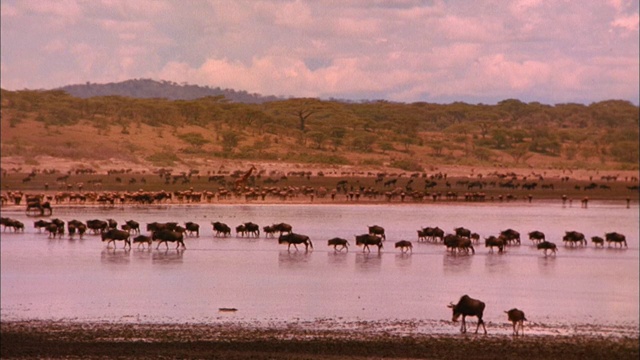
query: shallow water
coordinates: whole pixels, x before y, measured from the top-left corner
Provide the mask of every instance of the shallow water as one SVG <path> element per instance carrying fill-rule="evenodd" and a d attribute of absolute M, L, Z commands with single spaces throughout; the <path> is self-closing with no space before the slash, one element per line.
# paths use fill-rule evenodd
<path fill-rule="evenodd" d="M 423 320 L 442 324 L 444 331 L 457 331 L 458 327 L 450 324 L 451 312 L 446 306 L 466 294 L 486 302 L 485 321 L 507 327 L 504 311 L 516 307 L 524 310 L 530 323 L 541 329 L 547 327 L 568 328 L 592 325 L 639 333 L 639 237 L 638 208 L 629 209 L 612 204 L 593 204 L 587 209 L 547 203 L 530 204 L 436 205 L 286 205 L 164 206 L 105 209 L 86 207 L 56 208 L 55 216 L 63 220 L 115 219 L 120 223 L 133 219 L 143 225 L 155 221 L 197 222 L 201 227 L 200 236 L 186 239 L 187 250 L 161 248 L 124 250 L 120 241 L 115 249 L 107 249 L 97 235 L 86 235 L 84 240 L 50 239 L 33 229 L 34 218 L 27 217 L 20 211 L 3 211 L 2 216 L 15 218 L 27 224 L 25 234 L 3 231 L 1 241 L 1 310 L 3 320 L 34 319 L 68 319 L 86 321 L 205 322 L 232 320 L 263 323 L 273 321 L 304 321 L 318 319 L 350 321 Z M 451 233 L 454 227 L 463 226 L 486 237 L 511 227 L 522 234 L 522 246 L 510 246 L 505 254 L 491 253 L 482 245 L 476 245 L 476 255 L 450 255 L 441 244 L 418 243 L 416 229 L 436 225 Z M 211 221 L 221 221 L 232 227 L 250 221 L 262 226 L 280 222 L 292 223 L 295 232 L 309 235 L 315 248 L 310 252 L 292 250 L 270 238 L 251 239 L 238 237 L 218 238 L 213 236 Z M 588 238 L 615 230 L 627 236 L 629 248 L 564 247 L 561 240 L 565 230 L 581 231 Z M 363 253 L 352 238 L 376 223 L 386 228 L 387 240 L 381 253 Z M 538 229 L 559 246 L 558 255 L 546 257 L 528 239 L 526 233 Z M 337 253 L 326 245 L 326 240 L 337 236 L 349 239 L 351 246 L 348 252 Z M 392 244 L 399 239 L 411 240 L 414 246 L 412 254 L 402 254 Z M 236 312 L 220 312 L 219 308 L 237 308 Z"/>

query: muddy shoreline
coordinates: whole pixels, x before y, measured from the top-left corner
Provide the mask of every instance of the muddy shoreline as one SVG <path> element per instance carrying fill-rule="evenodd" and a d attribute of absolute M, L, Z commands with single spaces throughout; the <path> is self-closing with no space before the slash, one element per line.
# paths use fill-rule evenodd
<path fill-rule="evenodd" d="M 639 355 L 638 337 L 601 336 L 597 335 L 533 335 L 515 336 L 507 335 L 443 334 L 389 332 L 372 324 L 346 329 L 329 329 L 310 326 L 256 326 L 235 323 L 209 324 L 151 324 L 101 323 L 33 320 L 29 321 L 2 321 L 1 326 L 1 358 L 6 359 L 12 358 L 89 359 L 107 358 L 136 359 L 181 358 L 260 359 L 361 359 L 386 358 L 445 359 L 470 358 L 478 359 L 511 358 L 544 359 L 637 359 Z"/>

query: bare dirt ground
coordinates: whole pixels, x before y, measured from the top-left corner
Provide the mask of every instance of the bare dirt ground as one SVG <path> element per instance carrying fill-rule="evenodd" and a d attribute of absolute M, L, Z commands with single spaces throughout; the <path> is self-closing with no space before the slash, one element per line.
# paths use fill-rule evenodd
<path fill-rule="evenodd" d="M 413 333 L 407 328 L 406 333 L 388 332 L 370 323 L 347 329 L 327 329 L 323 326 L 315 327 L 311 324 L 306 326 L 264 327 L 230 323 L 218 324 L 152 324 L 86 323 L 37 321 L 1 322 L 1 358 L 6 359 L 20 358 L 25 359 L 45 358 L 54 359 L 99 359 L 108 358 L 131 359 L 196 359 L 204 358 L 227 359 L 375 359 L 386 358 L 409 359 L 460 359 L 464 358 L 483 359 L 637 359 L 639 355 L 638 337 L 566 336 L 531 335 L 517 336 L 461 334 L 452 335 Z"/>
<path fill-rule="evenodd" d="M 206 159 L 195 159 L 188 164 L 177 164 L 173 167 L 174 173 L 187 172 L 192 169 L 199 169 L 203 171 L 214 171 L 225 170 L 229 171 L 249 169 L 253 164 L 259 169 L 286 174 L 293 171 L 311 171 L 315 173 L 321 171 L 327 176 L 339 177 L 348 174 L 362 173 L 362 174 L 383 172 L 392 173 L 411 173 L 409 172 L 391 168 L 343 165 L 300 164 L 280 162 L 261 162 L 221 159 L 210 160 Z M 496 166 L 483 168 L 459 165 L 434 165 L 424 170 L 428 174 L 445 173 L 451 177 L 476 177 L 480 174 L 485 175 L 495 172 L 505 173 L 512 172 L 520 175 L 535 174 L 543 175 L 550 178 L 568 176 L 576 180 L 586 180 L 603 176 L 638 177 L 639 172 L 635 170 L 604 170 L 570 169 L 535 167 L 526 166 L 518 168 L 505 168 L 496 163 Z M 26 163 L 24 158 L 19 156 L 6 156 L 1 158 L 2 168 L 7 171 L 19 169 L 26 174 L 34 168 L 45 169 L 55 169 L 62 173 L 77 169 L 86 168 L 93 168 L 99 173 L 105 173 L 109 170 L 130 169 L 134 174 L 151 173 L 158 168 L 148 163 L 138 162 L 131 162 L 115 159 L 95 161 L 75 160 L 45 156 L 36 157 L 37 165 Z"/>

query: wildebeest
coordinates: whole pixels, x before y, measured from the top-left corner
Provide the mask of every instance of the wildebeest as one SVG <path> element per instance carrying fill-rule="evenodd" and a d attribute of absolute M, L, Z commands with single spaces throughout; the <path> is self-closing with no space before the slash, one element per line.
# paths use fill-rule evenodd
<path fill-rule="evenodd" d="M 215 236 L 220 236 L 221 233 L 224 238 L 228 235 L 230 236 L 231 234 L 231 230 L 229 226 L 227 224 L 219 222 L 212 222 L 213 230 L 215 230 L 216 231 Z"/>
<path fill-rule="evenodd" d="M 83 236 L 86 231 L 86 225 L 80 221 L 75 219 L 73 220 L 68 221 L 67 226 L 68 231 L 70 240 L 74 236 L 76 232 L 79 233 L 79 236 L 81 240 Z"/>
<path fill-rule="evenodd" d="M 275 230 L 281 233 L 279 234 L 281 235 L 284 233 L 291 233 L 292 231 L 292 227 L 290 224 L 284 223 L 280 223 L 272 225 Z"/>
<path fill-rule="evenodd" d="M 460 237 L 463 237 L 470 238 L 471 234 L 471 232 L 470 230 L 463 227 L 457 227 L 459 228 L 454 228 L 455 234 L 456 235 Z"/>
<path fill-rule="evenodd" d="M 439 239 L 439 241 L 443 241 L 444 237 L 444 230 L 436 226 L 436 227 L 432 229 L 432 233 L 431 238 L 434 242 L 435 241 Z"/>
<path fill-rule="evenodd" d="M 378 236 L 369 234 L 363 234 L 361 235 L 355 235 L 356 246 L 360 246 L 363 245 L 363 252 L 370 251 L 369 245 L 373 245 L 378 246 L 378 254 L 383 247 L 382 238 Z"/>
<path fill-rule="evenodd" d="M 192 222 L 186 222 L 185 225 L 185 229 L 187 233 L 187 234 L 192 235 L 195 233 L 195 237 L 199 237 L 199 224 Z"/>
<path fill-rule="evenodd" d="M 29 214 L 35 211 L 38 211 L 41 216 L 48 215 L 52 215 L 52 209 L 51 205 L 49 201 L 43 202 L 42 203 L 39 199 L 36 201 L 28 201 L 27 204 L 26 210 L 27 214 Z"/>
<path fill-rule="evenodd" d="M 449 303 L 451 304 L 447 306 L 453 310 L 452 322 L 456 322 L 458 318 L 462 315 L 461 333 L 467 333 L 466 324 L 465 320 L 466 316 L 475 316 L 478 318 L 478 322 L 477 327 L 475 333 L 477 333 L 480 325 L 483 325 L 484 333 L 487 334 L 487 331 L 482 318 L 485 307 L 485 303 L 479 300 L 471 298 L 467 295 L 463 295 L 457 304 Z"/>
<path fill-rule="evenodd" d="M 609 247 L 613 241 L 615 247 L 617 243 L 621 244 L 620 245 L 621 248 L 624 243 L 624 247 L 628 247 L 627 244 L 625 235 L 617 233 L 618 232 L 610 232 L 612 233 L 607 233 L 605 234 L 605 238 L 608 244 Z"/>
<path fill-rule="evenodd" d="M 491 236 L 487 238 L 485 238 L 485 247 L 489 247 L 490 248 L 490 252 L 493 252 L 493 247 L 497 247 L 499 251 L 501 254 L 504 250 L 505 242 L 503 237 L 501 236 L 499 237 Z"/>
<path fill-rule="evenodd" d="M 178 224 L 177 222 L 168 222 L 164 223 L 154 222 L 152 223 L 147 223 L 146 230 L 150 232 L 154 232 L 162 230 L 175 230 Z"/>
<path fill-rule="evenodd" d="M 600 246 L 600 247 L 604 247 L 604 241 L 605 241 L 602 237 L 596 236 L 592 236 L 594 237 L 591 237 L 592 242 L 596 248 L 597 247 Z"/>
<path fill-rule="evenodd" d="M 246 228 L 244 224 L 239 224 L 241 225 L 236 226 L 235 230 L 236 232 L 236 237 L 239 236 L 245 237 L 244 236 L 246 232 Z"/>
<path fill-rule="evenodd" d="M 16 219 L 10 218 L 1 218 L 1 222 L 4 227 L 3 232 L 7 227 L 12 228 L 14 232 L 18 232 L 19 231 L 24 232 L 24 224 L 20 221 Z"/>
<path fill-rule="evenodd" d="M 566 231 L 564 236 L 563 237 L 563 242 L 565 242 L 565 247 L 568 243 L 572 246 L 575 244 L 587 245 L 587 242 L 585 238 L 584 234 L 576 231 Z"/>
<path fill-rule="evenodd" d="M 535 230 L 537 231 L 528 232 L 529 238 L 532 242 L 536 244 L 542 241 L 547 240 L 545 239 L 545 235 L 543 232 Z"/>
<path fill-rule="evenodd" d="M 543 249 L 544 251 L 544 255 L 547 256 L 547 253 L 549 250 L 555 255 L 557 251 L 557 247 L 556 244 L 553 243 L 545 240 L 537 244 L 537 249 Z"/>
<path fill-rule="evenodd" d="M 93 220 L 87 220 L 86 222 L 87 226 L 94 234 L 101 233 L 107 230 L 108 224 L 107 222 L 102 220 L 95 219 Z"/>
<path fill-rule="evenodd" d="M 274 237 L 277 230 L 271 225 L 267 225 L 263 227 L 263 231 L 265 235 L 265 237 Z"/>
<path fill-rule="evenodd" d="M 108 227 L 112 229 L 118 228 L 117 227 L 118 224 L 116 220 L 112 219 L 107 219 Z"/>
<path fill-rule="evenodd" d="M 50 222 L 43 220 L 38 220 L 34 222 L 34 227 L 39 233 L 41 232 L 43 228 L 47 228 L 45 227 L 50 224 Z"/>
<path fill-rule="evenodd" d="M 418 231 L 418 236 L 419 240 L 432 241 L 436 241 L 438 240 L 442 241 L 444 237 L 444 230 L 443 230 L 438 227 L 426 227 L 419 230 Z"/>
<path fill-rule="evenodd" d="M 475 250 L 470 239 L 470 238 L 457 235 L 453 234 L 449 234 L 444 237 L 444 243 L 447 249 L 452 251 L 451 252 L 455 251 L 458 253 L 464 250 L 468 254 L 470 248 L 473 254 L 475 254 Z"/>
<path fill-rule="evenodd" d="M 400 248 L 402 253 L 411 252 L 413 247 L 411 241 L 405 240 L 400 240 L 395 243 L 395 248 Z"/>
<path fill-rule="evenodd" d="M 375 235 L 380 237 L 383 241 L 386 240 L 385 231 L 386 230 L 382 227 L 377 225 L 372 225 L 374 226 L 368 226 L 368 230 L 370 235 Z"/>
<path fill-rule="evenodd" d="M 0 223 L 4 226 L 3 231 L 5 231 L 7 227 L 12 228 L 15 232 L 20 231 L 24 232 L 24 224 L 18 220 L 16 219 L 4 217 L 0 219 Z"/>
<path fill-rule="evenodd" d="M 288 251 L 290 250 L 290 246 L 293 245 L 298 251 L 297 244 L 305 244 L 305 251 L 308 251 L 309 246 L 313 249 L 312 243 L 309 237 L 305 235 L 293 233 L 289 233 L 287 234 L 283 234 L 279 236 L 278 243 L 281 244 L 288 243 Z"/>
<path fill-rule="evenodd" d="M 345 239 L 336 237 L 336 238 L 329 239 L 327 242 L 328 246 L 332 246 L 334 247 L 334 251 L 338 251 L 340 252 L 344 249 L 348 249 L 346 250 L 348 251 L 349 242 Z M 340 246 L 340 247 L 339 251 L 336 247 Z"/>
<path fill-rule="evenodd" d="M 433 228 L 427 227 L 429 228 L 425 228 L 418 230 L 417 231 L 418 237 L 418 241 L 428 241 L 431 235 L 432 229 Z"/>
<path fill-rule="evenodd" d="M 260 233 L 260 230 L 259 225 L 256 224 L 251 222 L 246 222 L 245 224 L 244 222 L 245 231 L 247 234 L 247 236 L 255 236 L 256 238 L 259 237 Z"/>
<path fill-rule="evenodd" d="M 130 235 L 129 232 L 121 230 L 115 229 L 111 229 L 101 234 L 102 242 L 107 241 L 107 248 L 109 248 L 110 243 L 113 242 L 114 244 L 114 249 L 116 246 L 115 241 L 124 241 L 125 245 L 124 244 L 125 249 L 127 245 L 131 248 L 130 238 L 129 240 Z"/>
<path fill-rule="evenodd" d="M 131 232 L 140 233 L 140 228 L 139 223 L 133 220 L 129 220 L 124 223 L 129 226 Z"/>
<path fill-rule="evenodd" d="M 134 244 L 138 244 L 138 248 L 142 245 L 144 249 L 144 244 L 147 244 L 147 247 L 150 248 L 152 244 L 152 240 L 151 237 L 144 235 L 139 235 L 132 239 Z"/>
<path fill-rule="evenodd" d="M 168 242 L 176 242 L 176 250 L 181 246 L 186 249 L 184 242 L 184 237 L 182 232 L 175 231 L 171 230 L 160 230 L 153 232 L 152 237 L 152 241 L 159 240 L 159 242 L 156 248 L 157 250 L 161 244 L 165 243 L 167 250 L 168 248 Z"/>
<path fill-rule="evenodd" d="M 506 243 L 511 244 L 511 242 L 516 242 L 519 246 L 521 243 L 520 234 L 519 232 L 512 229 L 506 229 L 508 230 L 501 231 L 500 235 L 505 237 Z"/>
<path fill-rule="evenodd" d="M 56 235 L 59 234 L 59 228 L 56 224 L 52 223 L 49 223 L 45 228 L 45 230 L 48 234 L 48 238 L 55 238 Z M 62 230 L 64 233 L 64 229 L 62 226 Z"/>
<path fill-rule="evenodd" d="M 524 327 L 523 322 L 527 320 L 525 316 L 524 312 L 516 308 L 504 312 L 508 315 L 508 320 L 512 322 L 513 326 L 514 335 L 518 335 L 519 333 L 518 329 L 519 327 L 522 331 L 522 335 L 524 335 Z"/>

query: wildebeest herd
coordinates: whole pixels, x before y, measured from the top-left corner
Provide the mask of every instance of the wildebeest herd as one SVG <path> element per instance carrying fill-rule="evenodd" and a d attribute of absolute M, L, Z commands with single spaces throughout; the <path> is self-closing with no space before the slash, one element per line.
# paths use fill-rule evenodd
<path fill-rule="evenodd" d="M 139 248 L 151 250 L 155 241 L 157 250 L 164 243 L 166 249 L 169 249 L 169 243 L 175 244 L 175 250 L 186 249 L 185 238 L 200 236 L 200 225 L 191 221 L 180 224 L 176 222 L 155 222 L 147 223 L 145 228 L 149 235 L 141 234 L 141 225 L 136 221 L 130 219 L 119 224 L 115 219 L 94 219 L 83 222 L 75 219 L 66 222 L 60 219 L 45 220 L 41 219 L 33 222 L 34 229 L 39 233 L 48 234 L 49 239 L 76 238 L 82 239 L 88 234 L 99 236 L 107 248 L 116 247 L 117 242 L 122 241 L 125 250 L 131 249 L 132 243 Z M 448 255 L 470 256 L 474 254 L 481 238 L 479 234 L 463 227 L 455 227 L 450 234 L 438 227 L 425 227 L 417 230 L 418 242 L 443 244 Z M 278 244 L 287 245 L 287 251 L 291 251 L 291 247 L 298 251 L 298 245 L 302 245 L 308 251 L 314 248 L 309 236 L 294 232 L 292 225 L 285 223 L 277 223 L 261 227 L 253 222 L 245 222 L 235 226 L 235 236 L 245 238 L 258 238 L 262 235 L 267 238 L 278 238 Z M 465 317 L 478 317 L 476 334 L 481 326 L 487 332 L 483 318 L 486 303 L 465 295 L 460 298 L 457 304 L 451 303 L 447 306 L 452 309 L 452 321 L 456 322 L 462 316 L 462 321 L 460 329 L 462 333 L 467 332 Z M 367 232 L 354 236 L 356 246 L 361 246 L 363 252 L 371 252 L 370 247 L 377 247 L 380 254 L 389 235 L 381 225 L 367 226 Z M 507 247 L 521 245 L 521 234 L 513 229 L 506 229 L 497 234 L 485 237 L 485 246 L 493 254 L 496 247 L 499 254 L 507 253 Z M 597 236 L 590 237 L 595 248 L 603 248 L 606 241 L 608 247 L 628 247 L 625 235 L 615 232 L 608 232 L 603 237 Z M 548 241 L 544 233 L 538 230 L 527 232 L 528 239 L 539 249 L 543 251 L 545 256 L 556 253 L 557 247 L 555 243 Z M 524 334 L 523 322 L 527 320 L 523 311 L 516 308 L 504 312 L 512 324 L 514 335 Z M 587 236 L 577 231 L 566 231 L 562 239 L 565 247 L 588 246 Z M 2 232 L 11 231 L 16 233 L 25 232 L 25 224 L 15 219 L 1 217 Z M 214 238 L 224 238 L 232 236 L 232 227 L 219 221 L 211 221 Z M 350 241 L 341 237 L 334 237 L 327 240 L 327 245 L 336 252 L 349 251 Z M 413 243 L 409 240 L 403 239 L 395 242 L 394 247 L 404 254 L 413 252 Z"/>
<path fill-rule="evenodd" d="M 176 248 L 186 248 L 184 241 L 185 237 L 200 237 L 200 224 L 190 221 L 181 225 L 176 222 L 152 222 L 145 226 L 150 235 L 141 235 L 140 224 L 133 220 L 126 220 L 118 229 L 118 222 L 113 219 L 94 219 L 84 222 L 74 219 L 67 222 L 57 218 L 49 221 L 40 219 L 34 222 L 33 226 L 39 232 L 46 232 L 49 238 L 63 238 L 67 233 L 70 240 L 77 235 L 81 240 L 87 232 L 100 236 L 109 245 L 123 240 L 125 248 L 130 247 L 132 242 L 140 247 L 150 247 L 154 241 L 158 242 L 157 249 L 163 242 L 168 249 L 168 242 L 176 243 Z M 418 241 L 443 244 L 448 252 L 454 255 L 473 255 L 476 251 L 474 246 L 480 243 L 480 234 L 463 227 L 457 227 L 449 234 L 437 226 L 417 229 Z M 293 226 L 286 223 L 277 223 L 262 227 L 264 236 L 273 238 L 278 234 L 278 244 L 287 244 L 287 249 L 291 251 L 291 244 L 297 252 L 297 245 L 305 245 L 305 252 L 314 247 L 309 236 L 293 232 Z M 485 247 L 492 253 L 496 247 L 500 254 L 505 253 L 508 246 L 522 245 L 520 232 L 510 228 L 484 238 Z M 363 252 L 370 252 L 373 245 L 380 254 L 387 238 L 384 227 L 377 225 L 367 226 L 368 232 L 354 236 L 356 246 L 362 246 Z M 625 235 L 615 232 L 604 233 L 604 238 L 596 235 L 590 238 L 596 248 L 603 248 L 606 241 L 608 247 L 628 247 Z M 546 255 L 556 255 L 558 248 L 556 244 L 547 240 L 545 234 L 537 229 L 528 233 L 529 240 Z M 252 222 L 246 222 L 235 226 L 236 237 L 260 238 L 260 226 Z M 564 245 L 570 247 L 587 246 L 588 242 L 583 232 L 573 231 L 566 231 L 562 239 Z M 17 219 L 2 217 L 0 221 L 4 231 L 24 232 L 25 225 Z M 214 237 L 231 237 L 232 229 L 228 224 L 217 221 L 211 223 Z M 348 251 L 350 244 L 346 238 L 335 237 L 327 240 L 327 246 L 332 247 L 337 252 Z M 395 247 L 403 253 L 411 253 L 414 247 L 410 240 L 403 239 L 395 242 Z M 132 240 L 131 235 L 136 235 Z"/>

